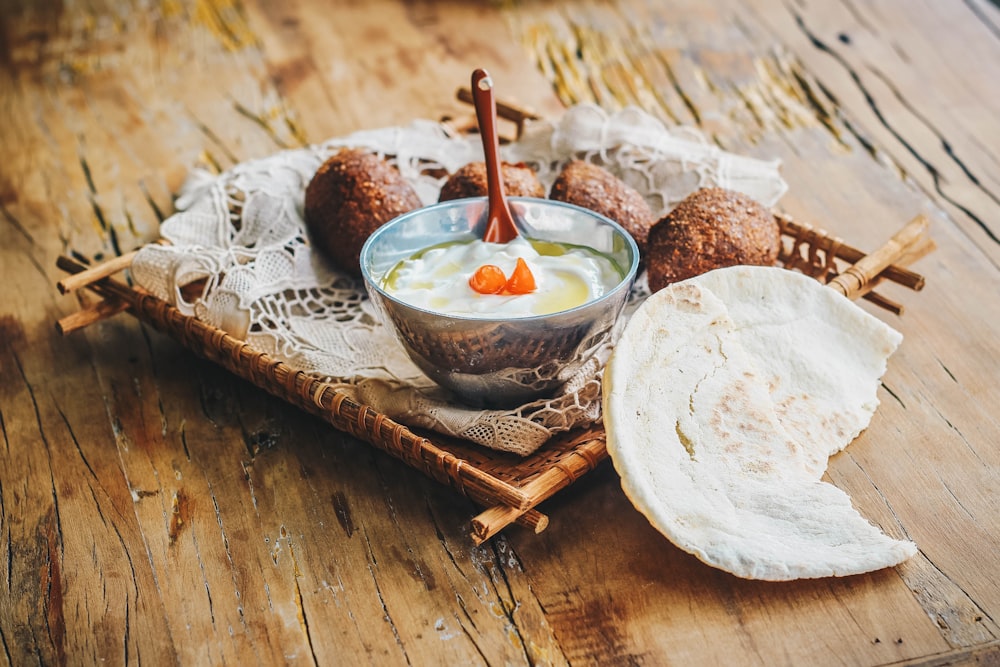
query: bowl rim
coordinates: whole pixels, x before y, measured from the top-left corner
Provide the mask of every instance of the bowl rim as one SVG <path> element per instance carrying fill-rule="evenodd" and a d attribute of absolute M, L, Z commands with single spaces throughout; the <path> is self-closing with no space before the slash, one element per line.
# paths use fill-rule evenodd
<path fill-rule="evenodd" d="M 381 225 L 365 240 L 359 257 L 361 273 L 368 290 L 374 289 L 381 297 L 416 312 L 461 321 L 488 323 L 524 322 L 528 323 L 571 315 L 613 298 L 623 290 L 630 291 L 636 278 L 640 261 L 638 246 L 632 235 L 614 220 L 595 211 L 571 203 L 539 197 L 507 197 L 508 202 L 526 202 L 541 203 L 558 208 L 565 208 L 581 212 L 611 227 L 630 247 L 632 261 L 622 277 L 615 285 L 600 296 L 572 308 L 539 315 L 496 317 L 483 317 L 445 313 L 416 306 L 396 297 L 383 289 L 371 275 L 366 260 L 379 236 L 389 228 L 403 223 L 406 219 L 438 209 L 454 208 L 460 204 L 480 203 L 488 201 L 486 196 L 480 196 L 455 199 L 434 203 L 401 214 Z M 581 247 L 591 247 L 584 243 L 580 243 Z"/>

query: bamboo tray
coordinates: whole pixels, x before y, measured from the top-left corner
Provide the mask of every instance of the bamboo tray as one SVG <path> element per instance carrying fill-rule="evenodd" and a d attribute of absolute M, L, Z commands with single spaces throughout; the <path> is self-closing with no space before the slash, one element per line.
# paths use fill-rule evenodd
<path fill-rule="evenodd" d="M 365 441 L 473 500 L 484 510 L 470 520 L 471 541 L 480 545 L 514 522 L 539 533 L 548 526 L 548 519 L 536 506 L 596 468 L 608 456 L 603 428 L 600 424 L 556 436 L 526 458 L 439 435 L 422 435 L 351 399 L 320 378 L 256 350 L 222 330 L 185 315 L 171 305 L 114 277 L 129 268 L 134 252 L 91 267 L 67 256 L 59 257 L 56 266 L 70 274 L 56 285 L 63 294 L 86 288 L 100 296 L 100 300 L 58 321 L 57 328 L 64 335 L 124 311 L 176 339 L 181 345 L 288 402 L 331 423 L 335 427 Z M 924 278 L 904 267 L 934 249 L 933 241 L 926 236 L 927 220 L 921 216 L 909 222 L 881 248 L 869 254 L 848 245 L 823 230 L 798 223 L 778 212 L 774 213 L 783 234 L 779 263 L 818 279 L 851 298 L 863 297 L 898 315 L 903 307 L 873 290 L 886 280 L 917 290 L 923 288 Z M 516 123 L 519 132 L 524 120 L 532 116 L 512 106 L 499 104 L 498 115 Z M 459 99 L 471 99 L 466 91 L 459 91 Z"/>

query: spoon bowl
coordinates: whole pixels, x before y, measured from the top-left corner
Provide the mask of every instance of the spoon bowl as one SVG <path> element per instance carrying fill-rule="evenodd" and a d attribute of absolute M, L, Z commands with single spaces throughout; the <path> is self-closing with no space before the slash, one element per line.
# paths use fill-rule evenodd
<path fill-rule="evenodd" d="M 518 236 L 518 231 L 505 194 L 499 151 L 499 141 L 497 131 L 497 113 L 492 79 L 484 69 L 476 69 L 472 75 L 471 88 L 482 140 L 487 178 L 487 194 L 488 202 L 487 225 L 483 237 L 483 241 L 495 243 L 507 243 Z"/>

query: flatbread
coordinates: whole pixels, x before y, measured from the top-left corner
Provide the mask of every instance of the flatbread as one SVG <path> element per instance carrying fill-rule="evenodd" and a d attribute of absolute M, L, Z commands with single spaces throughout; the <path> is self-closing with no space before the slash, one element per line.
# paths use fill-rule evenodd
<path fill-rule="evenodd" d="M 604 417 L 609 451 L 629 499 L 667 539 L 709 564 L 745 578 L 779 580 L 856 574 L 898 564 L 916 552 L 914 544 L 889 538 L 854 510 L 847 494 L 820 479 L 830 455 L 842 449 L 866 427 L 878 404 L 876 392 L 888 358 L 900 343 L 902 335 L 837 293 L 805 275 L 779 268 L 738 266 L 718 270 L 669 286 L 649 297 L 628 322 L 604 373 Z"/>

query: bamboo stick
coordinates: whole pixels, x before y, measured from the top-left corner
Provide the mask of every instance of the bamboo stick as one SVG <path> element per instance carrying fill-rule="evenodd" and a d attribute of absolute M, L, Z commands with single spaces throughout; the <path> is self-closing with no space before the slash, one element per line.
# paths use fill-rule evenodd
<path fill-rule="evenodd" d="M 881 248 L 859 260 L 831 280 L 827 285 L 852 299 L 860 295 L 868 283 L 872 281 L 907 252 L 910 247 L 920 241 L 929 224 L 929 220 L 921 215 L 913 219 L 889 239 Z M 923 282 L 922 276 L 919 284 L 922 288 Z"/>
<path fill-rule="evenodd" d="M 933 251 L 936 247 L 934 241 L 928 237 L 923 237 L 907 248 L 905 250 L 896 261 L 894 265 L 908 265 L 918 260 Z M 862 295 L 865 296 L 885 281 L 885 274 L 884 272 L 867 283 L 861 291 Z"/>
<path fill-rule="evenodd" d="M 606 458 L 607 450 L 602 427 L 594 427 L 581 435 L 573 445 L 572 453 L 556 465 L 545 470 L 533 478 L 520 488 L 537 504 L 547 499 L 593 469 Z M 471 523 L 473 541 L 477 544 L 484 542 L 514 521 L 533 521 L 534 517 L 523 510 L 501 505 L 489 508 L 474 518 Z M 534 526 L 535 533 L 540 532 L 547 526 L 548 521 L 546 517 L 544 525 Z"/>
<path fill-rule="evenodd" d="M 550 525 L 548 516 L 533 508 L 526 511 L 517 518 L 515 522 L 516 523 L 532 530 L 533 534 L 538 534 L 544 531 Z"/>
<path fill-rule="evenodd" d="M 105 276 L 85 283 L 86 287 L 90 288 L 102 295 L 106 296 L 110 294 L 126 301 L 132 306 L 141 293 L 136 289 Z M 89 272 L 91 268 L 70 257 L 66 256 L 58 256 L 56 262 L 57 267 L 74 275 Z M 92 269 L 100 269 L 104 265 L 92 267 Z"/>
<path fill-rule="evenodd" d="M 904 307 L 899 303 L 889 299 L 878 293 L 873 291 L 870 291 L 862 295 L 863 298 L 882 308 L 891 312 L 896 315 L 903 315 Z"/>
<path fill-rule="evenodd" d="M 58 332 L 63 335 L 67 335 L 72 332 L 108 318 L 126 310 L 130 306 L 127 302 L 111 297 L 99 301 L 95 304 L 71 314 L 57 321 L 56 326 Z"/>
<path fill-rule="evenodd" d="M 897 264 L 893 264 L 886 267 L 882 273 L 882 277 L 917 291 L 923 288 L 925 281 L 924 277 Z M 797 223 L 785 214 L 775 213 L 774 215 L 785 232 L 796 237 L 803 236 L 811 232 L 815 233 L 810 226 Z M 839 258 L 852 264 L 858 262 L 867 256 L 865 252 L 841 242 L 837 247 L 835 255 Z M 933 241 L 928 239 L 920 243 L 927 248 L 920 256 L 934 249 Z M 915 261 L 918 257 L 906 257 L 907 262 Z"/>
<path fill-rule="evenodd" d="M 581 437 L 582 442 L 575 445 L 572 454 L 554 466 L 543 471 L 521 487 L 528 496 L 540 502 L 548 498 L 594 468 L 607 457 L 606 442 L 603 427 L 591 429 Z"/>
<path fill-rule="evenodd" d="M 101 264 L 75 272 L 57 283 L 57 287 L 63 295 L 75 291 L 96 281 L 114 274 L 129 267 L 138 251 L 135 250 L 113 258 Z"/>
<path fill-rule="evenodd" d="M 515 138 L 520 138 L 526 120 L 534 120 L 539 118 L 539 116 L 529 111 L 521 109 L 516 106 L 498 100 L 496 103 L 497 115 L 501 118 L 514 122 L 516 126 L 517 130 Z M 473 105 L 474 101 L 472 93 L 469 88 L 459 88 L 457 92 L 457 99 L 465 103 Z"/>
<path fill-rule="evenodd" d="M 480 545 L 490 539 L 513 522 L 531 529 L 536 535 L 547 528 L 549 521 L 548 517 L 535 509 L 521 510 L 502 505 L 498 505 L 487 509 L 472 519 L 471 524 L 471 539 L 476 546 Z"/>

